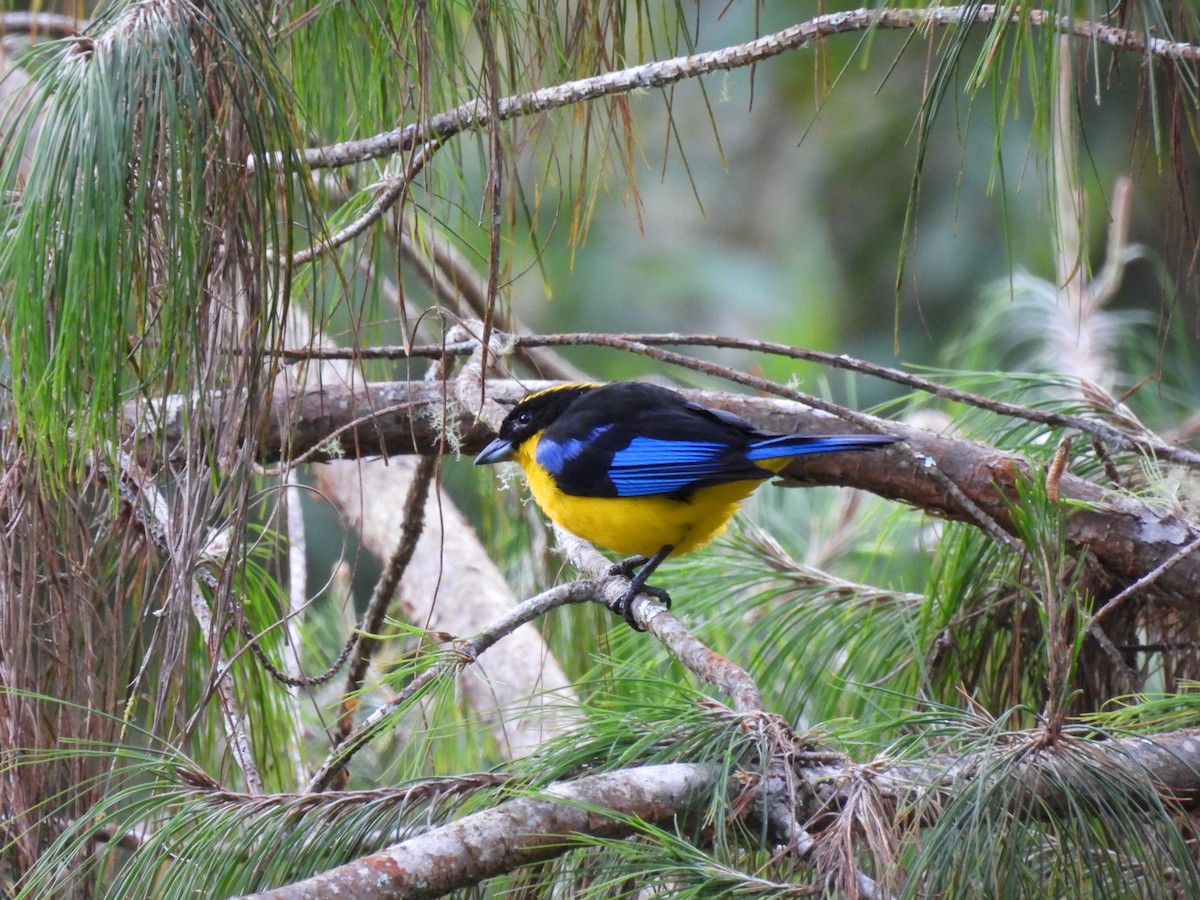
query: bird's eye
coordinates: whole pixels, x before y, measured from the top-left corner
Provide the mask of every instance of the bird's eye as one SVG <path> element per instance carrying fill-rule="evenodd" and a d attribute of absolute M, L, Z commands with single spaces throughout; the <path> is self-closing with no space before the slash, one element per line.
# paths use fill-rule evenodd
<path fill-rule="evenodd" d="M 528 426 L 532 421 L 532 414 L 528 411 L 522 411 L 515 416 L 512 421 L 512 425 L 516 428 L 522 428 Z"/>

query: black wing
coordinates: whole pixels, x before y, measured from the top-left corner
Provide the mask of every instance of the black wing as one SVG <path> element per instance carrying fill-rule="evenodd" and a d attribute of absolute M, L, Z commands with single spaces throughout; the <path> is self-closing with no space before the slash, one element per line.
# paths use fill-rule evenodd
<path fill-rule="evenodd" d="M 554 475 L 559 488 L 570 495 L 624 497 L 667 494 L 683 496 L 701 486 L 744 480 L 761 480 L 774 474 L 747 459 L 746 453 L 752 442 L 765 436 L 737 417 L 691 403 L 675 392 L 652 385 L 633 382 L 612 384 L 589 392 L 574 403 L 543 432 L 536 451 L 537 462 Z"/>

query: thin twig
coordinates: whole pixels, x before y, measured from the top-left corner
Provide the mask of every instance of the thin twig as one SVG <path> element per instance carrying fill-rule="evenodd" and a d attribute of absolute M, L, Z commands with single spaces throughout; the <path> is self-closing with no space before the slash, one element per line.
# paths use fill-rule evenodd
<path fill-rule="evenodd" d="M 341 743 L 350 733 L 353 727 L 353 712 L 357 705 L 352 699 L 361 688 L 375 650 L 381 644 L 378 635 L 382 629 L 386 613 L 407 567 L 412 558 L 424 526 L 424 510 L 439 458 L 430 454 L 420 457 L 414 470 L 405 502 L 402 529 L 395 548 L 377 582 L 362 618 L 348 672 L 341 714 L 333 738 L 335 743 Z"/>
<path fill-rule="evenodd" d="M 1128 664 L 1127 657 L 1120 648 L 1116 647 L 1103 629 L 1097 623 L 1093 622 L 1088 624 L 1088 633 L 1095 641 L 1109 659 L 1116 673 L 1131 682 L 1138 677 L 1138 673 Z"/>
<path fill-rule="evenodd" d="M 412 181 L 432 156 L 440 144 L 438 140 L 430 140 L 420 147 L 409 161 L 401 175 L 388 177 L 382 180 L 380 193 L 361 216 L 329 237 L 293 254 L 290 264 L 297 266 L 306 263 L 335 249 L 362 233 L 377 221 L 404 195 Z"/>
<path fill-rule="evenodd" d="M 1170 569 L 1200 548 L 1200 536 L 1186 544 L 1156 567 L 1109 599 L 1092 617 L 1091 626 L 1095 626 L 1100 620 L 1110 614 L 1123 603 L 1135 594 L 1151 585 Z"/>
<path fill-rule="evenodd" d="M 457 314 L 464 317 L 469 313 L 477 320 L 478 333 L 482 335 L 482 322 L 488 310 L 487 280 L 480 276 L 454 245 L 431 229 L 418 240 L 416 222 L 406 218 L 399 227 L 398 242 L 401 250 L 437 298 Z M 514 350 L 518 358 L 541 377 L 565 380 L 584 380 L 584 373 L 562 359 L 559 355 L 544 348 L 517 345 Z M 501 320 L 498 327 L 512 333 L 524 333 L 525 329 L 509 310 Z M 479 342 L 458 346 L 468 352 L 479 347 Z"/>
<path fill-rule="evenodd" d="M 471 311 L 472 316 L 482 319 L 487 303 L 487 283 L 454 246 L 431 228 L 422 236 L 418 238 L 418 226 L 412 217 L 407 217 L 400 223 L 399 234 L 401 247 L 411 259 L 421 262 L 424 278 L 442 300 L 448 302 L 457 314 L 465 315 L 464 308 Z M 425 269 L 427 258 L 432 264 L 432 268 Z"/>
<path fill-rule="evenodd" d="M 256 794 L 263 792 L 263 783 L 254 761 L 252 747 L 247 728 L 247 717 L 239 710 L 229 676 L 229 666 L 220 648 L 221 633 L 214 628 L 211 610 L 201 589 L 199 577 L 192 577 L 188 594 L 191 610 L 207 648 L 212 668 L 210 688 L 216 693 L 229 749 L 243 774 L 248 792 Z M 175 559 L 170 538 L 170 525 L 166 502 L 149 477 L 129 455 L 123 452 L 119 456 L 121 469 L 116 478 L 118 493 L 129 508 L 131 515 L 162 559 L 172 563 Z"/>
<path fill-rule="evenodd" d="M 580 344 L 608 346 L 628 350 L 631 343 L 650 346 L 673 345 L 699 346 L 743 350 L 814 362 L 874 377 L 1001 415 L 1055 427 L 1076 429 L 1125 450 L 1149 451 L 1161 459 L 1200 468 L 1200 453 L 1166 444 L 1151 437 L 1133 436 L 1100 422 L 1076 415 L 1046 411 L 1001 401 L 952 387 L 896 369 L 846 355 L 794 347 L 774 342 L 695 334 L 613 334 L 578 333 L 570 334 L 510 337 L 510 341 L 519 346 L 556 346 Z"/>
<path fill-rule="evenodd" d="M 589 601 L 595 597 L 596 585 L 589 581 L 575 581 L 551 589 L 522 602 L 472 638 L 455 645 L 454 652 L 415 676 L 398 695 L 367 717 L 328 754 L 309 782 L 305 792 L 323 791 L 345 766 L 353 755 L 379 732 L 389 717 L 429 684 L 474 662 L 489 648 L 524 624 L 559 606 Z"/>
<path fill-rule="evenodd" d="M 918 606 L 927 599 L 923 593 L 885 589 L 867 583 L 850 581 L 813 565 L 795 560 L 771 534 L 750 522 L 745 522 L 741 527 L 744 537 L 753 543 L 753 558 L 756 567 L 760 568 L 764 566 L 798 587 L 815 588 L 821 593 L 872 605 L 900 606 Z"/>
<path fill-rule="evenodd" d="M 243 772 L 248 792 L 254 794 L 263 793 L 263 783 L 253 759 L 252 747 L 246 725 L 247 718 L 238 710 L 236 698 L 231 687 L 230 670 L 219 648 L 220 640 L 219 630 L 214 628 L 211 611 L 198 583 L 193 581 L 190 597 L 191 609 L 200 631 L 204 638 L 212 666 L 212 685 L 217 695 L 226 735 L 231 751 Z"/>
<path fill-rule="evenodd" d="M 500 129 L 492 128 L 487 133 L 488 159 L 487 172 L 483 192 L 488 197 L 489 213 L 488 268 L 485 306 L 481 317 L 483 330 L 480 345 L 483 378 L 486 382 L 489 369 L 488 355 L 490 348 L 489 334 L 496 325 L 495 318 L 500 278 L 504 160 L 504 146 Z M 490 7 L 488 3 L 475 4 L 474 21 L 479 35 L 483 58 L 483 78 L 487 95 L 484 100 L 488 106 L 488 116 L 494 122 L 500 121 L 499 107 L 501 86 L 497 59 L 490 21 Z M 485 385 L 481 383 L 480 388 L 482 398 Z"/>

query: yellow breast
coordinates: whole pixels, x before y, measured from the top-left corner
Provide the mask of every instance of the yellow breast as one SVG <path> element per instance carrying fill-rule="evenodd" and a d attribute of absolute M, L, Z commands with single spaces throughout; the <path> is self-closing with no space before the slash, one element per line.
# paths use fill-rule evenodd
<path fill-rule="evenodd" d="M 570 532 L 598 546 L 622 553 L 651 556 L 667 545 L 673 545 L 672 556 L 683 554 L 704 545 L 720 534 L 741 503 L 761 482 L 756 480 L 741 481 L 700 488 L 684 500 L 662 495 L 631 497 L 579 497 L 565 494 L 556 485 L 547 471 L 536 462 L 535 453 L 539 434 L 523 443 L 513 457 L 522 467 L 536 502 L 553 521 Z M 772 469 L 780 468 L 787 460 L 769 460 L 759 464 Z"/>

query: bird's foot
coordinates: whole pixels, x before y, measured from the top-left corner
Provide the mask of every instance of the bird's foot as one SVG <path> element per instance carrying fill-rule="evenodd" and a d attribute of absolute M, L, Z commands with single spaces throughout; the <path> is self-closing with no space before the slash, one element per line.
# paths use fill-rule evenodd
<path fill-rule="evenodd" d="M 669 610 L 672 602 L 669 594 L 666 590 L 651 586 L 634 584 L 627 589 L 620 599 L 609 607 L 612 612 L 623 617 L 628 626 L 635 631 L 646 631 L 638 623 L 633 614 L 633 602 L 639 594 L 646 594 L 653 597 Z"/>
<path fill-rule="evenodd" d="M 645 631 L 637 622 L 633 614 L 632 603 L 639 593 L 645 593 L 655 598 L 669 609 L 671 605 L 670 595 L 663 589 L 647 586 L 646 580 L 670 553 L 673 547 L 668 545 L 660 549 L 653 557 L 633 556 L 613 565 L 610 569 L 610 575 L 630 578 L 630 584 L 621 598 L 609 608 L 614 612 L 622 616 L 628 625 L 635 631 Z"/>

